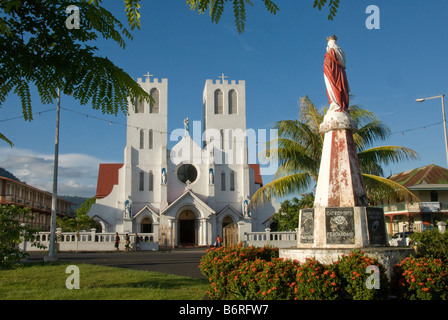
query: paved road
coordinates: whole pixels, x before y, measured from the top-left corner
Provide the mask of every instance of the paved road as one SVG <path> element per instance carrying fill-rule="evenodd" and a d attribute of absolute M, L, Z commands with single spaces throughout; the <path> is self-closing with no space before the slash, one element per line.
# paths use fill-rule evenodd
<path fill-rule="evenodd" d="M 177 249 L 173 251 L 160 251 L 154 252 L 150 251 L 128 252 L 103 252 L 81 253 L 58 253 L 58 261 L 64 262 L 96 264 L 100 265 L 158 272 L 205 279 L 204 275 L 200 272 L 199 267 L 201 257 L 205 254 L 206 249 L 198 248 L 192 249 Z M 44 257 L 49 253 L 30 252 L 28 261 L 33 262 L 43 261 Z"/>

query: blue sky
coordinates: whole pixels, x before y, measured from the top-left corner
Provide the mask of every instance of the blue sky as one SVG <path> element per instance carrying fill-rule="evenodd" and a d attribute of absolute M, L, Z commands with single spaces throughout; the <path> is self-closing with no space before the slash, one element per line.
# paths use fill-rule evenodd
<path fill-rule="evenodd" d="M 99 54 L 107 57 L 135 78 L 140 77 L 149 72 L 158 78 L 168 78 L 169 131 L 182 127 L 184 118 L 189 117 L 190 121 L 202 121 L 202 94 L 206 79 L 217 79 L 223 73 L 231 80 L 246 80 L 247 129 L 270 129 L 276 121 L 297 118 L 300 98 L 307 95 L 319 109 L 328 105 L 323 76 L 323 63 L 327 36 L 335 34 L 347 57 L 347 74 L 353 97 L 350 104 L 357 104 L 374 112 L 393 132 L 390 138 L 379 144 L 406 146 L 418 152 L 421 160 L 392 165 L 383 169 L 387 175 L 434 163 L 443 167 L 447 166 L 440 99 L 417 104 L 414 99 L 447 94 L 447 71 L 446 54 L 448 47 L 446 39 L 448 2 L 444 0 L 419 1 L 415 0 L 344 0 L 334 21 L 327 21 L 327 12 L 314 9 L 312 0 L 276 0 L 280 9 L 276 16 L 266 11 L 261 1 L 254 1 L 254 8 L 248 8 L 245 34 L 239 35 L 234 25 L 232 7 L 227 7 L 220 24 L 212 23 L 208 15 L 191 11 L 184 1 L 176 0 L 143 1 L 141 12 L 142 27 L 133 31 L 134 40 L 128 42 L 125 51 L 112 41 L 98 41 Z M 126 136 L 126 115 L 109 116 L 78 103 L 69 97 L 62 96 L 62 107 L 88 116 L 65 110 L 61 111 L 59 194 L 91 196 L 95 193 L 98 166 L 100 162 L 122 162 Z M 21 108 L 17 97 L 11 95 L 0 108 L 0 131 L 15 143 L 12 149 L 0 141 L 0 167 L 4 167 L 29 184 L 47 190 L 51 190 L 55 129 L 55 111 L 43 112 L 55 108 L 56 104 L 42 105 L 38 96 L 33 94 L 33 110 L 36 115 L 32 122 L 26 122 L 22 119 L 3 121 L 21 115 Z M 380 10 L 380 30 L 366 29 L 366 7 L 376 5 Z M 126 24 L 123 1 L 104 1 L 104 6 Z M 265 182 L 270 181 L 271 177 L 265 177 Z"/>

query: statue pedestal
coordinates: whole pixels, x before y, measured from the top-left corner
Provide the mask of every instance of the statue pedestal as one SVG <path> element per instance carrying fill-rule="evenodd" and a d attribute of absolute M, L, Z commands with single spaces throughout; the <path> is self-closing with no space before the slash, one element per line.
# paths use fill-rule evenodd
<path fill-rule="evenodd" d="M 304 209 L 300 211 L 297 248 L 283 249 L 279 250 L 280 257 L 305 262 L 306 258 L 314 257 L 322 263 L 331 263 L 336 261 L 342 254 L 346 255 L 355 249 L 360 249 L 367 255 L 374 257 L 384 264 L 389 274 L 393 266 L 413 251 L 387 248 L 387 241 L 386 226 L 383 209 L 379 208 L 369 208 L 358 160 L 356 147 L 353 137 L 353 133 L 357 127 L 347 112 L 330 111 L 325 117 L 320 129 L 325 135 L 315 200 L 314 209 Z"/>
<path fill-rule="evenodd" d="M 353 137 L 353 133 L 358 127 L 347 112 L 338 112 L 334 111 L 328 113 L 320 127 L 320 132 L 325 134 L 318 181 L 316 191 L 315 203 L 314 207 L 346 207 L 365 206 L 368 204 L 359 166 L 356 147 Z"/>

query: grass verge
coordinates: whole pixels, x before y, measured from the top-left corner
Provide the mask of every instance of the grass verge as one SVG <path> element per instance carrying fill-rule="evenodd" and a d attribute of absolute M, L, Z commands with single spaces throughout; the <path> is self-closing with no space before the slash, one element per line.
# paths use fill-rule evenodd
<path fill-rule="evenodd" d="M 42 264 L 28 264 L 20 265 L 13 269 L 0 271 L 0 300 L 200 300 L 204 298 L 208 283 L 206 279 L 197 279 L 168 274 L 85 264 L 76 264 L 79 270 L 80 289 L 67 290 L 66 281 L 71 274 L 65 272 L 70 263 L 57 263 Z"/>

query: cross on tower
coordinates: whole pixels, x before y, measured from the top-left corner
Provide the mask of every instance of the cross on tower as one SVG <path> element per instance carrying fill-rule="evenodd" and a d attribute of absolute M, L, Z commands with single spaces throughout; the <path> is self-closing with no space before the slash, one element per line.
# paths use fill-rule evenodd
<path fill-rule="evenodd" d="M 154 76 L 148 72 L 146 72 L 148 73 L 143 76 L 147 78 L 147 82 L 149 82 L 150 77 Z"/>
<path fill-rule="evenodd" d="M 222 75 L 218 78 L 221 78 L 222 79 L 222 83 L 224 83 L 225 78 L 226 78 L 228 77 L 224 75 L 224 73 L 222 73 Z"/>

